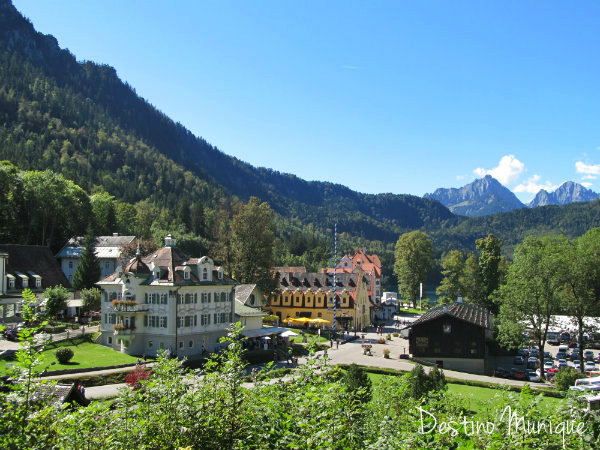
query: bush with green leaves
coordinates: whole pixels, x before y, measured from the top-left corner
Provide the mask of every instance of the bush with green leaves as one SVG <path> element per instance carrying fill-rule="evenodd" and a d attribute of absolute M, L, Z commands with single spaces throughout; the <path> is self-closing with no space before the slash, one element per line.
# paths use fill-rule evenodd
<path fill-rule="evenodd" d="M 69 362 L 73 357 L 74 353 L 72 349 L 68 347 L 62 347 L 58 349 L 57 349 L 55 353 L 56 358 L 60 364 L 65 364 Z"/>
<path fill-rule="evenodd" d="M 372 394 L 372 383 L 365 370 L 355 364 L 351 364 L 347 371 L 342 379 L 342 383 L 345 384 L 350 393 L 361 402 L 365 403 L 371 400 Z"/>
<path fill-rule="evenodd" d="M 583 378 L 583 374 L 581 372 L 577 371 L 571 367 L 563 367 L 555 374 L 554 379 L 556 389 L 563 391 L 568 391 L 569 387 L 574 385 L 576 380 L 580 378 Z"/>
<path fill-rule="evenodd" d="M 407 383 L 407 391 L 409 396 L 415 399 L 418 399 L 433 391 L 443 391 L 447 389 L 445 376 L 441 370 L 437 366 L 433 366 L 427 375 L 422 365 L 416 365 L 411 372 L 406 375 Z"/>

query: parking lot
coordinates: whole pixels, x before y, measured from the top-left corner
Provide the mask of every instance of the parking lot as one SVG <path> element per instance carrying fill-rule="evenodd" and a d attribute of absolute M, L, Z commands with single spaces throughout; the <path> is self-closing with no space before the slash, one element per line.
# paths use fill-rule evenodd
<path fill-rule="evenodd" d="M 568 348 L 566 354 L 559 353 L 563 346 L 569 346 L 566 344 L 556 345 L 546 344 L 544 348 L 544 352 L 548 352 L 549 356 L 545 357 L 544 372 L 548 378 L 552 378 L 554 373 L 562 366 L 571 367 L 580 371 L 579 365 L 584 365 L 584 369 L 588 374 L 592 371 L 600 370 L 600 350 L 596 349 L 584 349 L 584 355 L 579 354 L 576 356 L 572 355 L 577 348 Z M 530 348 L 534 356 L 520 351 L 513 356 L 499 357 L 495 358 L 496 374 L 498 376 L 511 378 L 522 379 L 523 371 L 527 380 L 527 371 L 533 371 L 539 376 L 539 358 L 537 354 L 537 348 Z M 505 369 L 504 373 L 498 370 L 500 368 Z M 586 352 L 590 352 L 586 360 Z"/>

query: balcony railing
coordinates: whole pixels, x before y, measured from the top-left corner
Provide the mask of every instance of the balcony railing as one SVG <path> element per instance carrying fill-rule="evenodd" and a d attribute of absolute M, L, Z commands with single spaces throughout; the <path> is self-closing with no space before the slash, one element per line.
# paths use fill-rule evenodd
<path fill-rule="evenodd" d="M 133 326 L 128 326 L 121 324 L 115 324 L 114 327 L 114 334 L 117 335 L 130 335 L 135 333 L 136 328 Z"/>
<path fill-rule="evenodd" d="M 113 309 L 117 312 L 140 312 L 149 311 L 150 308 L 149 305 L 143 304 L 139 304 L 134 300 L 113 300 L 112 303 Z"/>

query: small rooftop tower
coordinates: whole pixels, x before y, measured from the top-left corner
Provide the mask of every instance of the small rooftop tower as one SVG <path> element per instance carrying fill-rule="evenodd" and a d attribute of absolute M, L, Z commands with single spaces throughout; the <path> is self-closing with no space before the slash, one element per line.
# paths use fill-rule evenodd
<path fill-rule="evenodd" d="M 165 241 L 165 247 L 176 247 L 176 242 L 175 237 L 174 239 L 170 233 L 166 236 Z"/>

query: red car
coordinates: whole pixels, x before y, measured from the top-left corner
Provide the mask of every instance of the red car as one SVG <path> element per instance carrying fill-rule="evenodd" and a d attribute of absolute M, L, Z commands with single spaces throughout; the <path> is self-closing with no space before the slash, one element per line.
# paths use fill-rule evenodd
<path fill-rule="evenodd" d="M 511 378 L 512 378 L 520 380 L 527 380 L 527 378 L 526 373 L 522 370 L 514 368 L 511 368 L 510 373 Z"/>

